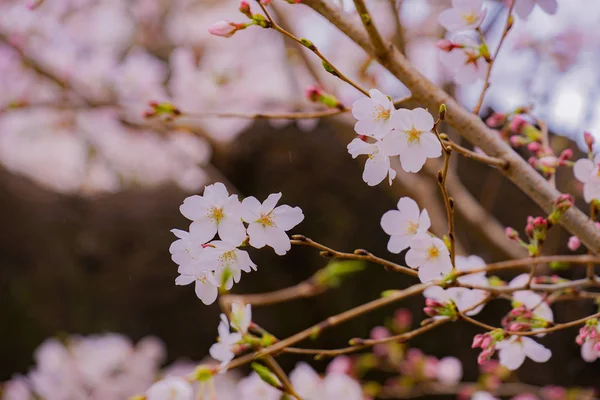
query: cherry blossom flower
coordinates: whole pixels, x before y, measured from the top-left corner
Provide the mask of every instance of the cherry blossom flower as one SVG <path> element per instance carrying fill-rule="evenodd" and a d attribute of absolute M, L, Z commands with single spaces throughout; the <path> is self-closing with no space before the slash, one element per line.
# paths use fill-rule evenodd
<path fill-rule="evenodd" d="M 202 242 L 198 234 L 198 230 L 194 228 L 189 232 L 177 229 L 172 229 L 171 231 L 178 239 L 171 244 L 169 250 L 173 261 L 180 266 L 186 266 L 196 262 L 198 257 L 203 250 Z"/>
<path fill-rule="evenodd" d="M 536 317 L 549 322 L 553 322 L 554 320 L 553 312 L 551 308 L 538 293 L 528 290 L 521 290 L 513 292 L 513 304 L 519 304 L 523 306 L 527 309 L 533 312 Z M 529 279 L 529 274 L 522 274 L 512 279 L 508 286 L 516 288 L 525 286 Z M 546 334 L 540 334 L 537 336 L 541 337 Z M 533 329 L 534 332 L 537 329 Z M 537 328 L 538 330 L 542 328 Z"/>
<path fill-rule="evenodd" d="M 446 357 L 439 360 L 436 369 L 436 376 L 439 381 L 444 384 L 449 385 L 454 385 L 460 382 L 463 376 L 463 372 L 462 363 L 457 358 L 453 357 Z"/>
<path fill-rule="evenodd" d="M 516 5 L 515 3 L 514 9 L 517 14 L 520 18 L 527 19 L 533 10 L 536 4 L 545 12 L 549 14 L 555 14 L 558 7 L 557 0 L 516 0 Z M 509 0 L 509 5 L 510 3 L 511 0 Z"/>
<path fill-rule="evenodd" d="M 191 384 L 184 379 L 179 377 L 169 377 L 154 384 L 146 391 L 146 400 L 163 400 L 167 399 L 172 400 L 193 400 L 194 394 Z"/>
<path fill-rule="evenodd" d="M 247 235 L 241 219 L 241 205 L 238 199 L 237 195 L 229 195 L 228 191 L 223 183 L 218 182 L 214 184 L 206 186 L 203 196 L 194 195 L 186 198 L 180 208 L 181 213 L 187 218 L 193 221 L 190 229 L 195 229 L 198 233 L 196 239 L 201 241 L 202 244 L 212 240 L 218 231 L 220 239 L 237 243 L 241 243 Z"/>
<path fill-rule="evenodd" d="M 302 211 L 299 207 L 291 207 L 287 205 L 283 205 L 275 207 L 282 195 L 281 193 L 269 195 L 267 199 L 261 204 L 255 197 L 248 197 L 243 200 L 242 205 L 242 217 L 249 225 L 247 230 L 250 241 L 250 245 L 256 248 L 261 248 L 266 245 L 272 247 L 277 255 L 284 255 L 291 247 L 291 243 L 288 236 L 285 232 L 291 229 L 300 223 L 304 218 Z"/>
<path fill-rule="evenodd" d="M 581 327 L 575 342 L 581 346 L 581 356 L 583 360 L 589 363 L 596 361 L 600 356 L 600 341 L 599 324 L 592 321 L 589 321 L 585 326 Z"/>
<path fill-rule="evenodd" d="M 208 270 L 215 271 L 215 278 L 219 286 L 224 285 L 227 290 L 231 289 L 234 282 L 236 283 L 240 281 L 242 271 L 249 273 L 252 270 L 256 270 L 256 264 L 253 263 L 247 252 L 238 248 L 239 242 L 237 245 L 226 241 L 213 241 L 206 245 L 201 255 L 197 256 L 198 264 L 192 267 L 202 270 Z"/>
<path fill-rule="evenodd" d="M 235 357 L 234 346 L 242 340 L 242 334 L 238 332 L 233 333 L 230 330 L 229 322 L 224 314 L 221 314 L 221 320 L 218 327 L 219 341 L 212 345 L 209 350 L 210 355 L 216 360 L 220 361 L 220 372 L 222 373 L 226 372 L 226 367 L 231 361 Z"/>
<path fill-rule="evenodd" d="M 348 144 L 347 148 L 353 159 L 361 155 L 367 155 L 368 157 L 362 177 L 363 181 L 370 186 L 374 186 L 380 183 L 388 176 L 390 186 L 396 176 L 396 172 L 391 166 L 389 157 L 394 156 L 399 154 L 399 135 L 396 135 L 394 131 L 386 135 L 382 140 L 377 140 L 373 143 L 369 143 L 359 138 L 355 138 Z"/>
<path fill-rule="evenodd" d="M 210 34 L 217 36 L 228 38 L 232 36 L 240 29 L 240 25 L 243 26 L 243 24 L 237 24 L 231 21 L 221 20 L 212 25 L 208 30 Z"/>
<path fill-rule="evenodd" d="M 446 10 L 441 13 L 439 17 L 440 24 L 448 31 L 453 32 L 470 29 L 475 29 L 480 25 L 484 18 L 486 13 L 483 7 L 483 0 L 452 0 L 452 8 Z"/>
<path fill-rule="evenodd" d="M 358 382 L 346 374 L 336 372 L 328 373 L 323 379 L 318 375 L 311 366 L 302 362 L 297 364 L 296 368 L 290 373 L 290 379 L 293 386 L 301 397 L 308 400 L 345 399 L 346 400 L 364 400 L 361 386 Z"/>
<path fill-rule="evenodd" d="M 480 79 L 484 79 L 487 72 L 488 64 L 484 57 L 479 52 L 478 46 L 471 38 L 464 36 L 457 36 L 453 41 L 461 44 L 465 47 L 458 47 L 448 52 L 441 51 L 440 56 L 440 60 L 452 73 L 455 82 L 460 85 L 471 84 Z"/>
<path fill-rule="evenodd" d="M 238 396 L 237 399 L 242 400 L 280 400 L 282 395 L 280 391 L 271 386 L 262 380 L 256 372 L 252 372 L 249 376 L 240 380 L 237 385 L 237 392 Z"/>
<path fill-rule="evenodd" d="M 354 102 L 352 109 L 353 116 L 358 120 L 355 125 L 355 130 L 358 134 L 365 135 L 380 139 L 392 130 L 391 119 L 392 115 L 396 111 L 391 98 L 383 94 L 378 89 L 371 89 L 369 92 L 369 97 L 362 98 Z"/>
<path fill-rule="evenodd" d="M 593 200 L 596 199 L 600 200 L 600 153 L 594 157 L 593 163 L 590 159 L 581 159 L 576 162 L 574 166 L 574 174 L 576 178 L 584 184 L 584 188 L 583 193 L 585 201 L 589 203 Z"/>
<path fill-rule="evenodd" d="M 447 304 L 452 301 L 460 312 L 471 308 L 482 301 L 486 295 L 486 291 L 476 290 L 478 291 L 465 288 L 455 287 L 444 289 L 438 286 L 427 287 L 423 293 L 426 298 L 431 299 L 443 304 Z M 480 306 L 467 312 L 464 314 L 471 316 L 475 315 L 481 311 L 482 307 Z M 484 293 L 483 297 L 477 292 L 482 292 Z M 444 318 L 435 316 L 434 318 Z"/>
<path fill-rule="evenodd" d="M 499 352 L 499 356 L 500 364 L 508 369 L 513 371 L 519 368 L 525 360 L 527 358 L 539 363 L 547 362 L 550 358 L 552 353 L 553 352 L 529 337 L 513 335 L 510 338 L 500 341 L 496 344 L 496 348 Z"/>
<path fill-rule="evenodd" d="M 403 250 L 408 248 L 413 237 L 417 234 L 422 234 L 427 232 L 431 225 L 428 213 L 425 208 L 421 213 L 417 204 L 413 199 L 407 197 L 403 197 L 398 201 L 397 210 L 388 211 L 381 217 L 381 226 L 385 233 L 391 236 L 388 245 L 388 250 L 392 253 L 398 254 Z"/>
<path fill-rule="evenodd" d="M 442 240 L 432 237 L 427 234 L 418 234 L 413 237 L 410 245 L 410 249 L 407 253 L 405 258 L 408 266 L 414 269 L 418 269 L 418 275 L 421 282 L 428 282 L 442 277 L 451 272 L 452 266 L 448 249 Z"/>
<path fill-rule="evenodd" d="M 398 138 L 400 147 L 399 151 L 402 168 L 407 172 L 419 172 L 428 158 L 436 158 L 441 156 L 441 145 L 435 135 L 431 131 L 434 125 L 434 120 L 430 113 L 422 108 L 417 108 L 412 110 L 404 109 L 400 109 L 395 112 L 391 118 L 393 126 L 396 132 L 399 132 Z"/>
<path fill-rule="evenodd" d="M 194 281 L 195 285 L 195 292 L 197 297 L 206 305 L 212 304 L 216 299 L 218 295 L 218 290 L 219 284 L 215 278 L 213 272 L 201 269 L 198 265 L 189 265 L 184 267 L 180 267 L 179 270 L 180 275 L 175 279 L 175 284 L 181 286 L 190 284 Z"/>

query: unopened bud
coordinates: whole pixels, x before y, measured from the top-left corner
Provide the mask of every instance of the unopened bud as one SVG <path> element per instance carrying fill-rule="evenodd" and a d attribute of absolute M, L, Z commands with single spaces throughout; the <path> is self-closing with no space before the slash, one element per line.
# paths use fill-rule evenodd
<path fill-rule="evenodd" d="M 512 240 L 514 240 L 518 239 L 518 232 L 512 228 L 511 227 L 507 227 L 506 229 L 505 227 L 505 233 L 508 238 Z"/>
<path fill-rule="evenodd" d="M 446 52 L 450 52 L 451 51 L 456 47 L 454 43 L 451 41 L 447 39 L 443 39 L 436 42 L 436 47 L 441 50 Z"/>
<path fill-rule="evenodd" d="M 512 135 L 509 140 L 511 145 L 514 147 L 520 147 L 526 144 L 526 139 L 518 135 Z"/>
<path fill-rule="evenodd" d="M 573 206 L 574 204 L 574 199 L 572 195 L 568 194 L 563 194 L 558 197 L 558 198 L 555 203 L 555 208 L 560 211 L 563 212 L 567 210 Z"/>
<path fill-rule="evenodd" d="M 566 149 L 562 151 L 559 157 L 561 164 L 565 161 L 571 160 L 573 156 L 573 151 L 570 149 Z"/>
<path fill-rule="evenodd" d="M 528 150 L 534 153 L 537 153 L 542 147 L 540 143 L 538 142 L 532 142 L 527 145 Z"/>
<path fill-rule="evenodd" d="M 446 112 L 447 112 L 447 108 L 445 104 L 441 104 L 439 110 L 439 118 L 441 121 L 445 120 Z"/>
<path fill-rule="evenodd" d="M 229 21 L 223 20 L 214 24 L 208 29 L 209 33 L 216 36 L 228 38 L 232 36 L 239 30 L 245 29 L 247 26 L 244 24 L 240 24 Z"/>
<path fill-rule="evenodd" d="M 486 120 L 486 124 L 490 127 L 492 128 L 496 128 L 500 127 L 504 125 L 506 121 L 506 115 L 502 113 L 494 113 Z"/>
<path fill-rule="evenodd" d="M 242 0 L 239 7 L 239 11 L 243 14 L 249 18 L 252 18 L 252 14 L 249 3 L 244 0 Z"/>
<path fill-rule="evenodd" d="M 575 236 L 571 236 L 568 241 L 568 247 L 571 251 L 575 251 L 581 246 L 581 242 L 579 238 Z"/>
<path fill-rule="evenodd" d="M 588 148 L 589 152 L 593 152 L 593 148 L 595 141 L 595 139 L 593 135 L 589 132 L 584 132 L 584 140 Z"/>
<path fill-rule="evenodd" d="M 519 116 L 515 116 L 512 120 L 510 124 L 510 128 L 514 133 L 521 134 L 528 123 L 526 120 Z"/>

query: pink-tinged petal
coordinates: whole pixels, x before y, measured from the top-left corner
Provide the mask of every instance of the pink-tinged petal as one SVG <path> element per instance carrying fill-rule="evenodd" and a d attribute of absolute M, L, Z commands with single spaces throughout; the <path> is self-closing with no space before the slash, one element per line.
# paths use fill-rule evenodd
<path fill-rule="evenodd" d="M 556 13 L 558 8 L 558 5 L 557 0 L 537 0 L 537 4 L 541 7 L 543 11 L 547 13 L 552 15 Z"/>
<path fill-rule="evenodd" d="M 424 153 L 428 158 L 437 158 L 441 156 L 442 152 L 441 145 L 435 134 L 428 132 L 421 134 L 420 139 L 420 147 Z"/>
<path fill-rule="evenodd" d="M 378 144 L 379 149 L 383 153 L 388 156 L 396 156 L 400 154 L 406 147 L 407 142 L 404 133 L 397 131 L 393 131 L 386 134 L 381 140 Z"/>
<path fill-rule="evenodd" d="M 513 342 L 513 338 L 503 340 L 496 345 L 499 350 L 499 360 L 501 365 L 512 371 L 516 370 L 521 366 L 525 359 L 525 353 L 523 348 L 520 343 Z"/>
<path fill-rule="evenodd" d="M 430 218 L 426 209 L 423 209 L 423 210 L 419 218 L 419 224 L 418 233 L 426 233 L 430 227 L 431 225 Z"/>
<path fill-rule="evenodd" d="M 190 226 L 190 232 L 194 231 L 193 232 L 194 240 L 198 241 L 201 245 L 213 239 L 217 232 L 217 223 L 207 218 L 202 218 L 194 221 Z"/>
<path fill-rule="evenodd" d="M 246 230 L 240 218 L 223 218 L 220 222 L 218 226 L 218 233 L 220 238 L 225 241 L 234 244 L 239 245 L 243 242 L 246 237 Z"/>
<path fill-rule="evenodd" d="M 424 233 L 422 234 L 418 234 L 414 236 L 413 237 L 411 241 L 411 248 L 415 249 L 421 252 L 426 251 L 428 248 L 432 243 L 432 239 L 428 234 Z"/>
<path fill-rule="evenodd" d="M 432 129 L 434 124 L 434 120 L 432 116 L 429 112 L 422 108 L 417 108 L 410 111 L 410 115 L 413 127 L 418 130 L 424 132 L 428 132 Z"/>
<path fill-rule="evenodd" d="M 274 250 L 276 254 L 281 255 L 285 255 L 287 251 L 291 250 L 291 243 L 289 238 L 283 229 L 276 227 L 266 227 L 267 245 L 271 246 Z"/>
<path fill-rule="evenodd" d="M 210 185 L 211 189 L 209 198 L 214 205 L 222 206 L 227 200 L 229 198 L 229 194 L 225 185 L 221 182 L 217 182 L 212 185 Z M 206 195 L 206 190 L 209 188 L 205 189 L 205 197 Z"/>
<path fill-rule="evenodd" d="M 211 283 L 203 283 L 197 279 L 195 287 L 195 292 L 197 296 L 205 305 L 209 305 L 213 303 L 216 299 L 218 294 L 218 290 L 217 286 L 216 286 Z"/>
<path fill-rule="evenodd" d="M 395 236 L 391 236 L 389 240 L 387 245 L 388 251 L 394 254 L 397 254 L 409 247 L 411 242 L 412 237 L 407 235 L 397 235 Z"/>
<path fill-rule="evenodd" d="M 546 348 L 532 339 L 527 337 L 522 337 L 521 340 L 523 345 L 523 349 L 526 356 L 535 362 L 542 363 L 546 362 L 550 359 L 552 354 L 551 350 Z"/>
<path fill-rule="evenodd" d="M 401 212 L 396 210 L 389 210 L 382 216 L 380 224 L 385 233 L 389 235 L 397 235 L 403 233 L 401 228 L 401 224 L 403 220 Z"/>
<path fill-rule="evenodd" d="M 202 197 L 197 195 L 193 195 L 185 199 L 183 203 L 179 208 L 182 215 L 188 219 L 192 221 L 197 219 L 206 215 L 206 211 L 207 205 L 206 200 Z"/>
<path fill-rule="evenodd" d="M 426 288 L 423 293 L 423 295 L 427 298 L 428 298 L 444 303 L 450 302 L 451 298 L 449 295 L 446 290 L 445 290 L 439 286 L 433 286 Z"/>
<path fill-rule="evenodd" d="M 418 221 L 420 214 L 419 207 L 415 200 L 409 197 L 401 197 L 398 202 L 397 207 L 400 211 L 405 219 L 416 222 Z"/>
<path fill-rule="evenodd" d="M 353 103 L 352 112 L 354 118 L 359 120 L 366 119 L 371 119 L 372 117 L 374 105 L 373 100 L 365 97 L 358 100 Z"/>
<path fill-rule="evenodd" d="M 581 347 L 581 356 L 584 361 L 590 363 L 596 361 L 599 357 L 600 356 L 599 352 L 595 350 L 595 346 L 596 342 L 592 340 L 586 340 Z"/>
<path fill-rule="evenodd" d="M 531 13 L 532 12 L 535 5 L 535 0 L 514 0 L 512 1 L 516 1 L 514 8 L 515 11 L 519 17 L 526 20 Z"/>
<path fill-rule="evenodd" d="M 421 282 L 424 283 L 440 279 L 444 276 L 441 274 L 434 268 L 429 267 L 425 266 L 421 266 L 418 271 L 418 276 Z"/>
<path fill-rule="evenodd" d="M 369 90 L 369 95 L 372 100 L 379 105 L 382 106 L 387 109 L 389 108 L 393 108 L 393 104 L 389 97 L 380 92 L 380 91 L 376 89 L 373 89 Z"/>
<path fill-rule="evenodd" d="M 347 148 L 350 155 L 354 158 L 360 155 L 367 155 L 372 153 L 375 149 L 375 145 L 367 143 L 362 140 L 358 138 L 355 138 L 348 144 Z"/>
<path fill-rule="evenodd" d="M 467 25 L 461 15 L 458 9 L 451 8 L 442 12 L 439 16 L 439 23 L 447 30 L 451 32 L 455 32 L 467 29 Z"/>
<path fill-rule="evenodd" d="M 176 278 L 175 283 L 177 285 L 186 285 L 190 284 L 195 281 L 195 277 L 192 275 L 180 275 Z"/>
<path fill-rule="evenodd" d="M 409 148 L 400 155 L 400 159 L 403 170 L 407 172 L 411 172 L 415 173 L 420 171 L 428 158 L 425 155 L 419 152 Z"/>
<path fill-rule="evenodd" d="M 189 234 L 188 232 L 178 229 L 172 229 L 171 231 L 177 238 L 182 239 L 186 238 Z"/>
<path fill-rule="evenodd" d="M 255 248 L 259 249 L 263 247 L 267 244 L 269 239 L 264 226 L 262 224 L 254 223 L 250 223 L 247 229 L 247 231 L 249 238 L 250 245 Z"/>
<path fill-rule="evenodd" d="M 275 194 L 270 194 L 267 199 L 263 202 L 261 209 L 262 214 L 263 213 L 268 213 L 272 211 L 275 207 L 282 196 L 282 193 L 273 193 Z"/>
<path fill-rule="evenodd" d="M 242 200 L 242 218 L 245 222 L 250 223 L 256 221 L 260 216 L 261 203 L 254 197 L 248 197 Z"/>
<path fill-rule="evenodd" d="M 411 268 L 416 269 L 422 264 L 424 260 L 423 255 L 414 249 L 411 248 L 406 254 L 405 257 L 405 261 L 407 265 Z"/>
<path fill-rule="evenodd" d="M 596 199 L 600 199 L 600 183 L 586 183 L 584 186 L 584 190 L 583 192 L 585 201 L 589 203 L 593 200 Z"/>
<path fill-rule="evenodd" d="M 412 130 L 411 110 L 405 109 L 398 109 L 391 117 L 391 124 L 394 129 L 401 132 Z"/>
<path fill-rule="evenodd" d="M 529 279 L 529 275 L 527 274 L 521 274 L 511 280 L 509 284 L 509 287 L 513 288 L 517 288 L 522 287 L 526 285 Z"/>
<path fill-rule="evenodd" d="M 576 178 L 580 181 L 584 183 L 588 182 L 595 169 L 595 165 L 591 160 L 587 159 L 580 159 L 574 164 L 573 171 Z"/>
<path fill-rule="evenodd" d="M 355 132 L 359 134 L 374 137 L 381 135 L 382 134 L 377 131 L 381 130 L 381 123 L 376 121 L 370 117 L 369 119 L 362 119 L 357 121 L 354 128 Z"/>
<path fill-rule="evenodd" d="M 304 220 L 304 215 L 300 207 L 291 207 L 287 205 L 283 205 L 274 209 L 274 213 L 276 225 L 285 231 L 287 231 L 293 228 Z"/>
<path fill-rule="evenodd" d="M 364 181 L 370 186 L 374 186 L 382 182 L 389 173 L 390 164 L 389 157 L 378 153 L 366 160 L 365 168 L 362 176 Z"/>

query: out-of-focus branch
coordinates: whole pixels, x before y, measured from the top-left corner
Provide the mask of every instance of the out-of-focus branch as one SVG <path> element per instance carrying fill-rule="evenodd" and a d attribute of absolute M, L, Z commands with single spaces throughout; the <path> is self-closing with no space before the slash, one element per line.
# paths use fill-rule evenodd
<path fill-rule="evenodd" d="M 454 99 L 426 78 L 396 49 L 391 46 L 387 55 L 379 57 L 368 36 L 350 22 L 340 10 L 334 7 L 326 0 L 303 0 L 302 3 L 312 8 L 323 16 L 360 46 L 368 53 L 374 56 L 384 67 L 405 84 L 417 101 L 421 101 L 424 106 L 436 110 L 440 104 L 446 104 L 448 110 L 447 121 L 465 138 L 491 156 L 505 160 L 510 166 L 501 171 L 547 213 L 551 212 L 560 193 L 554 188 L 496 134 L 490 130 L 480 118 L 464 108 Z M 586 246 L 596 253 L 600 252 L 600 231 L 585 214 L 575 207 L 570 207 L 560 220 L 560 224 L 573 234 L 579 237 Z"/>
<path fill-rule="evenodd" d="M 375 53 L 379 57 L 384 57 L 388 54 L 388 50 L 366 6 L 363 0 L 354 0 L 355 7 L 367 32 L 373 46 Z"/>

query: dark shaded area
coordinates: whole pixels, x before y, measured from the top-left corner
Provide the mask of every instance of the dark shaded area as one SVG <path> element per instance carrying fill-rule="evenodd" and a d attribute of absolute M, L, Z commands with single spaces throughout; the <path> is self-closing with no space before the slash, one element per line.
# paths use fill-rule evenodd
<path fill-rule="evenodd" d="M 169 358 L 173 359 L 184 356 L 201 359 L 215 340 L 219 309 L 216 304 L 206 308 L 195 296 L 192 287 L 175 287 L 176 266 L 170 259 L 168 248 L 173 239 L 170 228 L 186 228 L 188 223 L 179 213 L 178 206 L 187 195 L 177 188 L 138 189 L 91 199 L 62 196 L 42 189 L 26 180 L 3 171 L 0 175 L 0 327 L 0 380 L 8 379 L 13 372 L 25 372 L 32 363 L 31 352 L 48 336 L 74 333 L 121 332 L 136 339 L 152 333 L 167 342 Z M 349 251 L 361 247 L 401 262 L 403 257 L 391 255 L 386 251 L 387 238 L 379 226 L 380 216 L 397 202 L 380 187 L 370 188 L 361 181 L 363 160 L 354 163 L 331 129 L 323 124 L 315 132 L 301 133 L 294 126 L 275 132 L 264 124 L 258 124 L 236 142 L 233 149 L 216 157 L 215 164 L 243 196 L 253 195 L 260 199 L 273 192 L 283 192 L 283 203 L 301 206 L 307 219 L 292 232 L 304 234 L 335 249 Z M 406 287 L 415 281 L 400 275 L 386 272 L 379 266 L 369 265 L 366 271 L 348 280 L 341 288 L 313 298 L 255 310 L 254 319 L 279 337 L 286 337 L 334 314 L 378 297 L 381 291 Z M 263 292 L 290 286 L 308 277 L 327 262 L 313 249 L 295 247 L 283 258 L 266 249 L 249 251 L 260 269 L 234 287 L 237 293 Z M 584 363 L 574 342 L 576 329 L 544 338 L 541 343 L 552 346 L 554 355 L 550 363 L 520 369 L 519 374 L 526 382 L 541 384 L 595 385 L 598 368 Z M 476 351 L 470 349 L 471 338 L 480 331 L 473 326 L 458 323 L 416 339 L 413 344 L 436 356 L 456 355 L 463 360 L 468 380 L 476 376 Z M 538 212 L 533 204 L 508 182 L 502 180 L 490 204 L 502 222 L 522 229 L 527 215 Z M 331 348 L 345 346 L 349 337 L 367 337 L 371 327 L 382 322 L 394 309 L 390 307 L 324 332 L 311 347 Z M 496 172 L 462 159 L 458 169 L 466 185 L 478 196 L 490 193 L 485 187 Z M 579 318 L 594 311 L 592 305 L 573 302 L 554 307 L 557 321 Z M 506 302 L 491 303 L 482 315 L 484 320 L 495 325 L 508 306 Z M 486 250 L 467 229 L 461 236 L 475 254 L 486 255 Z M 398 305 L 410 308 L 419 322 L 423 317 L 421 296 Z M 549 241 L 549 246 L 564 245 L 567 235 L 558 231 Z M 290 368 L 299 358 L 286 356 L 281 359 Z"/>

